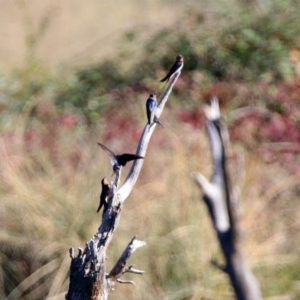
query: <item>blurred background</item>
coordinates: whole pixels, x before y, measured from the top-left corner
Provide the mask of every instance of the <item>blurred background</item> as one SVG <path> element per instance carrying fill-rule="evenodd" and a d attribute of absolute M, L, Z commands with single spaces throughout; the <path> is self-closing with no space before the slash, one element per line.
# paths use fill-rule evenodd
<path fill-rule="evenodd" d="M 223 115 L 229 128 L 233 151 L 232 168 L 238 167 L 237 153 L 244 155 L 244 175 L 238 180 L 242 193 L 244 243 L 249 265 L 258 279 L 265 299 L 300 299 L 300 293 L 300 93 L 300 0 L 272 1 L 240 0 L 195 1 L 131 0 L 125 1 L 33 0 L 0 1 L 0 155 L 0 299 L 64 299 L 68 287 L 69 247 L 83 247 L 96 231 L 101 221 L 101 214 L 96 214 L 103 176 L 109 177 L 112 171 L 107 155 L 96 145 L 99 140 L 117 153 L 134 152 L 146 121 L 145 103 L 149 93 L 154 91 L 160 97 L 165 87 L 159 80 L 165 75 L 180 52 L 185 58 L 185 66 L 160 119 L 165 128 L 156 127 L 138 182 L 125 204 L 120 223 L 109 249 L 107 266 L 109 271 L 134 235 L 148 244 L 132 255 L 129 263 L 147 272 L 142 276 L 127 274 L 124 279 L 135 280 L 136 286 L 117 285 L 109 299 L 234 299 L 227 277 L 211 265 L 211 259 L 223 260 L 200 191 L 190 178 L 191 172 L 198 171 L 209 177 L 212 172 L 208 142 L 205 133 L 205 120 L 202 109 L 213 95 L 219 98 Z M 123 169 L 123 180 L 130 168 L 130 164 Z"/>

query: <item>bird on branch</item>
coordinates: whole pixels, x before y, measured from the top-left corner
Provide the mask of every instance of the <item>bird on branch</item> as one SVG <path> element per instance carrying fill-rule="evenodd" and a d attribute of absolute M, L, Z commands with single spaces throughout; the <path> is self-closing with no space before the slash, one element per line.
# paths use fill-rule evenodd
<path fill-rule="evenodd" d="M 169 80 L 172 76 L 180 71 L 183 67 L 184 63 L 184 59 L 182 55 L 178 55 L 175 62 L 171 68 L 168 73 L 164 78 L 160 80 L 160 82 L 169 81 Z"/>
<path fill-rule="evenodd" d="M 134 160 L 141 159 L 145 158 L 143 157 L 138 155 L 125 153 L 120 155 L 115 155 L 112 151 L 102 144 L 98 142 L 98 145 L 106 152 L 109 157 L 113 168 L 113 172 L 117 175 L 120 170 L 122 166 L 125 166 L 127 162 Z"/>
<path fill-rule="evenodd" d="M 100 196 L 100 201 L 98 209 L 97 210 L 97 214 L 101 209 L 104 204 L 104 212 L 106 209 L 106 205 L 107 203 L 106 198 L 108 197 L 110 189 L 109 186 L 109 184 L 106 178 L 104 177 L 101 182 L 102 188 L 102 190 Z"/>
<path fill-rule="evenodd" d="M 148 98 L 146 103 L 146 107 L 148 123 L 150 126 L 150 128 L 153 123 L 156 123 L 163 127 L 159 120 L 155 114 L 155 113 L 157 106 L 156 95 L 153 93 L 151 93 Z"/>

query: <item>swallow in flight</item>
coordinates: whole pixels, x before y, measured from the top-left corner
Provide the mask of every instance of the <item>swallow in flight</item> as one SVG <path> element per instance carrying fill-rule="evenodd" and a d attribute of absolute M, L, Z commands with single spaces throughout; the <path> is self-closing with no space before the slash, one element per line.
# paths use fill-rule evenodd
<path fill-rule="evenodd" d="M 100 196 L 100 202 L 99 206 L 97 210 L 97 214 L 101 209 L 104 204 L 104 211 L 106 208 L 106 202 L 107 204 L 106 198 L 108 197 L 109 191 L 109 184 L 106 178 L 104 177 L 101 182 L 102 188 L 102 190 Z"/>
<path fill-rule="evenodd" d="M 113 170 L 116 175 L 121 168 L 121 167 L 126 165 L 126 163 L 132 160 L 141 159 L 145 158 L 143 157 L 138 155 L 125 153 L 120 155 L 115 155 L 112 151 L 102 144 L 98 142 L 98 145 L 107 153 L 110 158 L 110 161 L 113 167 Z"/>
<path fill-rule="evenodd" d="M 178 55 L 176 58 L 176 60 L 174 64 L 171 68 L 167 75 L 162 79 L 161 78 L 160 82 L 163 82 L 167 80 L 168 81 L 172 75 L 173 75 L 178 72 L 182 69 L 184 63 L 184 59 L 182 55 Z"/>

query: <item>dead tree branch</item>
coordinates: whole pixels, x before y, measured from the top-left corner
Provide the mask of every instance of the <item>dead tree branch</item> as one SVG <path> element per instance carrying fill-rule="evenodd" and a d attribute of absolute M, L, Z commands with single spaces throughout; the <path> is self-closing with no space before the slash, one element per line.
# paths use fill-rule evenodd
<path fill-rule="evenodd" d="M 134 282 L 132 281 L 124 281 L 120 280 L 120 278 L 124 273 L 129 272 L 137 274 L 141 274 L 140 275 L 144 273 L 143 271 L 135 270 L 130 267 L 126 270 L 126 263 L 127 261 L 135 250 L 140 247 L 144 246 L 147 243 L 140 241 L 136 240 L 135 236 L 128 245 L 115 265 L 106 278 L 111 281 L 111 286 L 114 286 L 113 285 L 116 281 L 122 283 L 130 283 L 134 284 Z"/>
<path fill-rule="evenodd" d="M 129 173 L 122 187 L 120 188 L 119 193 L 122 194 L 123 201 L 125 201 L 132 189 L 138 177 L 141 170 L 143 164 L 143 160 L 135 160 Z M 150 129 L 148 129 L 149 125 L 146 125 L 143 132 L 140 140 L 138 146 L 136 154 L 144 157 L 151 137 L 154 130 L 157 124 L 155 123 L 150 125 Z M 157 118 L 159 118 L 167 101 L 170 94 L 172 90 L 174 85 L 182 72 L 178 72 L 178 73 L 174 75 L 167 88 L 161 99 L 158 103 L 156 113 Z"/>
<path fill-rule="evenodd" d="M 236 186 L 232 187 L 231 178 L 228 168 L 228 159 L 230 152 L 229 136 L 225 124 L 222 122 L 219 107 L 218 101 L 215 97 L 211 102 L 211 106 L 207 106 L 204 111 L 207 118 L 207 132 L 210 144 L 214 171 L 210 182 L 201 173 L 194 173 L 193 176 L 196 182 L 202 189 L 204 193 L 203 199 L 206 204 L 223 253 L 227 264 L 223 268 L 216 262 L 213 263 L 229 275 L 234 291 L 238 300 L 258 300 L 262 299 L 259 284 L 248 266 L 245 254 L 242 245 L 242 240 L 240 214 L 240 201 L 239 188 Z"/>
<path fill-rule="evenodd" d="M 107 276 L 106 269 L 106 251 L 115 230 L 118 225 L 124 202 L 129 195 L 139 176 L 143 163 L 144 159 L 140 159 L 134 161 L 127 177 L 122 187 L 118 190 L 121 169 L 118 173 L 114 182 L 110 184 L 110 192 L 107 201 L 106 207 L 103 212 L 102 218 L 102 222 L 97 232 L 90 241 L 87 242 L 84 250 L 79 249 L 78 255 L 74 258 L 74 250 L 70 249 L 71 260 L 69 289 L 65 299 L 70 300 L 106 300 L 115 282 L 126 283 L 131 283 L 133 282 L 119 280 L 121 273 L 128 272 L 142 274 L 142 271 L 136 271 L 132 268 L 124 269 L 126 260 L 123 256 L 129 257 L 136 249 L 144 245 L 146 243 L 133 239 L 126 249 L 123 254 L 110 273 Z M 150 139 L 157 124 L 151 126 L 147 124 L 144 129 L 137 148 L 136 154 L 145 157 L 146 152 Z M 167 88 L 158 104 L 156 115 L 159 118 L 175 83 L 180 75 L 180 71 L 172 77 Z"/>

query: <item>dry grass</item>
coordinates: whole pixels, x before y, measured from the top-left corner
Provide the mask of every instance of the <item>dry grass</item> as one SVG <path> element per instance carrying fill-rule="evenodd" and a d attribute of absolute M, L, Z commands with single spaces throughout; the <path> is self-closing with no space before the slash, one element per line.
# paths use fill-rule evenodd
<path fill-rule="evenodd" d="M 5 120 L 0 137 L 0 275 L 0 299 L 4 299 L 8 292 L 12 292 L 10 299 L 63 299 L 68 287 L 69 247 L 81 247 L 96 232 L 102 215 L 96 214 L 102 177 L 111 175 L 111 168 L 105 154 L 99 150 L 96 142 L 102 140 L 105 130 L 104 124 L 92 130 L 82 126 L 68 128 L 54 122 L 44 123 L 31 119 L 30 114 L 40 101 L 54 101 L 32 97 L 27 103 L 20 115 L 3 115 Z M 191 180 L 190 173 L 197 170 L 209 177 L 211 173 L 210 153 L 204 129 L 198 130 L 178 122 L 171 110 L 163 113 L 165 129 L 157 128 L 148 151 L 140 177 L 135 188 L 125 204 L 120 223 L 109 249 L 108 269 L 112 266 L 134 234 L 148 245 L 136 252 L 129 262 L 146 271 L 144 276 L 126 275 L 137 283 L 135 287 L 117 285 L 109 299 L 223 299 L 234 299 L 226 276 L 211 266 L 210 259 L 223 260 L 205 207 L 201 200 L 201 193 Z M 146 37 L 157 29 L 171 24 L 178 19 L 188 6 L 182 2 L 144 1 L 142 5 L 134 1 L 122 2 L 65 1 L 56 6 L 50 1 L 12 1 L 0 0 L 0 34 L 2 42 L 0 53 L 0 62 L 3 68 L 9 71 L 26 63 L 29 49 L 27 37 L 36 34 L 44 17 L 49 15 L 49 24 L 34 46 L 35 57 L 53 67 L 62 64 L 67 67 L 85 63 L 91 63 L 108 56 L 112 56 L 123 50 L 115 46 L 126 29 L 140 29 L 141 34 L 133 50 L 137 52 Z M 265 298 L 296 299 L 300 298 L 300 233 L 299 175 L 292 175 L 278 164 L 264 164 L 259 154 L 255 151 L 245 154 L 245 176 L 240 184 L 242 191 L 243 225 L 245 237 L 245 247 L 250 265 L 260 282 Z M 113 148 L 134 151 L 137 140 L 122 139 L 121 131 L 115 139 Z M 124 178 L 129 166 L 123 170 Z"/>
<path fill-rule="evenodd" d="M 1 221 L 2 267 L 4 271 L 10 270 L 10 278 L 22 281 L 18 289 L 13 292 L 11 299 L 17 299 L 19 293 L 24 292 L 22 299 L 49 299 L 63 299 L 68 286 L 69 247 L 81 247 L 96 232 L 101 216 L 96 214 L 101 177 L 110 175 L 111 170 L 107 158 L 97 147 L 96 142 L 101 139 L 103 128 L 97 128 L 93 133 L 83 129 L 61 129 L 57 135 L 55 145 L 48 144 L 43 149 L 38 139 L 31 142 L 31 150 L 26 149 L 25 129 L 16 127 L 15 135 L 1 140 Z M 204 131 L 198 131 L 171 121 L 166 129 L 157 128 L 148 151 L 140 178 L 132 194 L 126 202 L 119 226 L 109 250 L 108 269 L 112 266 L 130 239 L 135 235 L 147 242 L 147 246 L 135 253 L 131 260 L 137 267 L 146 271 L 144 276 L 126 276 L 136 281 L 136 286 L 117 286 L 110 299 L 232 299 L 227 277 L 209 264 L 212 258 L 222 259 L 204 204 L 199 201 L 201 193 L 191 180 L 190 173 L 197 170 L 209 176 L 211 172 L 210 155 Z M 295 268 L 299 253 L 299 191 L 297 185 L 299 178 L 295 175 L 290 177 L 277 165 L 264 166 L 255 153 L 246 153 L 245 179 L 242 184 L 245 242 L 245 246 L 250 264 L 261 283 L 265 296 L 290 295 L 290 300 L 297 293 L 294 282 L 299 279 L 299 268 Z M 25 126 L 27 120 L 24 111 L 17 124 Z M 128 141 L 119 141 L 125 149 Z M 48 129 L 40 127 L 38 133 Z M 294 266 L 292 273 L 288 266 Z M 133 149 L 136 141 L 131 141 Z M 8 286 L 15 284 L 13 279 Z"/>

